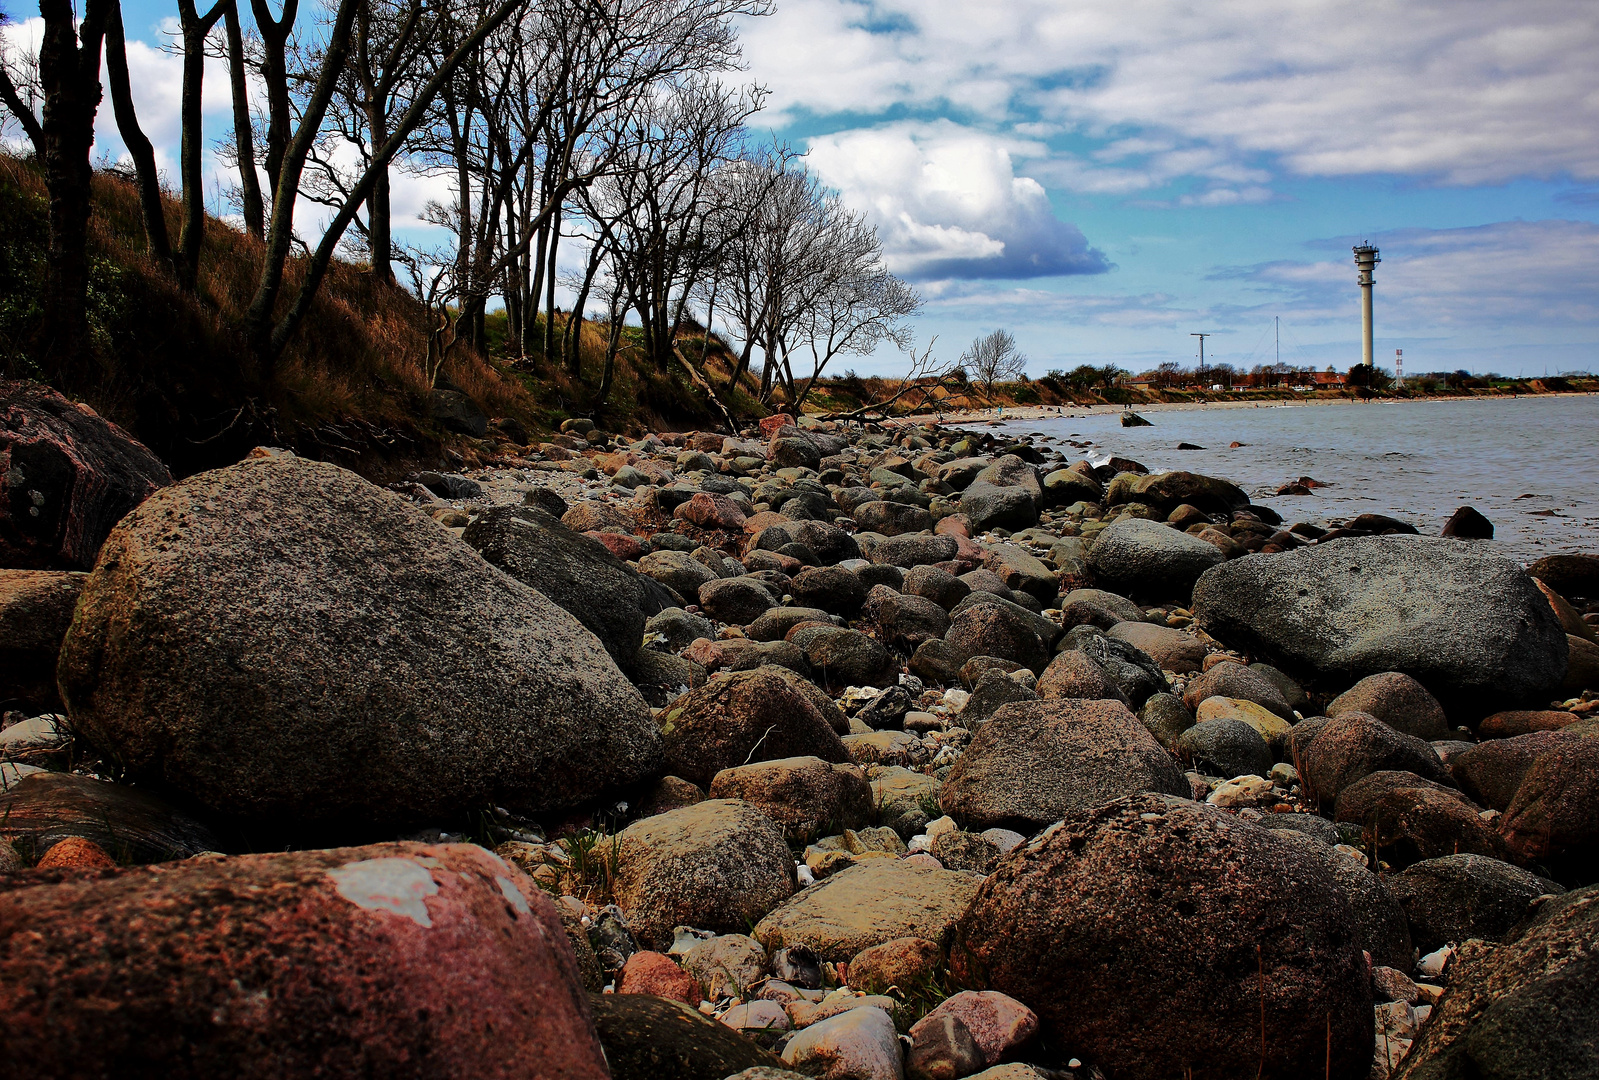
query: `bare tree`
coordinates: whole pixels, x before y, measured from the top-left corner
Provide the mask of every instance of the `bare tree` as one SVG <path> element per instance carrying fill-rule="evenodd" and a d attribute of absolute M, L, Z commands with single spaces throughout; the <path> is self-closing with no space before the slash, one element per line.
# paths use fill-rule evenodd
<path fill-rule="evenodd" d="M 988 335 L 976 338 L 959 360 L 972 378 L 982 385 L 985 398 L 991 398 L 995 383 L 1016 380 L 1024 374 L 1027 358 L 1018 350 L 1014 337 L 1005 329 L 997 329 Z"/>

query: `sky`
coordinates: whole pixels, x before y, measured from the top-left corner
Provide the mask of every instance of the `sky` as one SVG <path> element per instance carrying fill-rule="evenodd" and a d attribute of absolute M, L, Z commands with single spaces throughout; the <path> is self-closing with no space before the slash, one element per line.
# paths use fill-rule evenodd
<path fill-rule="evenodd" d="M 1359 298 L 1350 246 L 1366 240 L 1382 249 L 1376 288 L 1376 356 L 1387 365 L 1402 348 L 1407 372 L 1464 369 L 1530 375 L 1599 367 L 1599 62 L 1599 23 L 1590 0 L 1294 0 L 1063 2 L 1059 0 L 777 0 L 776 14 L 741 25 L 748 78 L 772 92 L 757 127 L 807 154 L 808 166 L 878 226 L 890 268 L 913 282 L 926 300 L 915 333 L 951 355 L 996 326 L 1014 332 L 1035 376 L 1081 363 L 1117 363 L 1136 372 L 1168 360 L 1192 365 L 1202 331 L 1208 359 L 1247 367 L 1272 360 L 1343 368 L 1359 359 Z M 176 158 L 177 58 L 159 52 L 168 3 L 124 0 L 133 81 L 142 119 L 169 169 Z M 219 137 L 229 124 L 225 74 L 217 67 L 207 83 L 207 121 Z M 396 193 L 396 214 L 416 216 L 441 182 L 406 181 Z M 863 373 L 893 373 L 904 360 L 889 351 L 843 362 Z M 101 124 L 108 153 L 119 151 L 108 107 Z"/>

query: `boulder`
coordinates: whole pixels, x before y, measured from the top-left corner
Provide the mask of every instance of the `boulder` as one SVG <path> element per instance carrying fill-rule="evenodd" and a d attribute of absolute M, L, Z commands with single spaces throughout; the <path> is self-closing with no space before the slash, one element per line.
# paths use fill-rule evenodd
<path fill-rule="evenodd" d="M 1469 541 L 1393 535 L 1345 538 L 1262 559 L 1238 559 L 1208 570 L 1194 588 L 1194 611 L 1200 626 L 1223 643 L 1264 659 L 1292 674 L 1345 685 L 1371 674 L 1401 672 L 1417 680 L 1439 699 L 1451 716 L 1475 717 L 1529 701 L 1546 702 L 1565 677 L 1568 646 L 1554 613 L 1519 565 Z"/>
<path fill-rule="evenodd" d="M 1451 756 L 1448 763 L 1452 776 L 1466 794 L 1480 805 L 1503 812 L 1509 807 L 1527 773 L 1539 757 L 1555 747 L 1573 745 L 1582 737 L 1574 732 L 1556 731 L 1541 731 L 1508 738 L 1488 740 L 1471 746 Z"/>
<path fill-rule="evenodd" d="M 717 579 L 719 574 L 694 558 L 688 552 L 668 550 L 656 550 L 639 559 L 639 572 L 666 586 L 684 597 L 697 600 L 700 586 Z"/>
<path fill-rule="evenodd" d="M 1252 726 L 1237 719 L 1221 718 L 1194 725 L 1181 732 L 1176 739 L 1175 749 L 1179 756 L 1207 774 L 1228 778 L 1245 775 L 1266 776 L 1273 763 L 1273 757 L 1266 741 Z"/>
<path fill-rule="evenodd" d="M 776 603 L 776 597 L 763 585 L 747 577 L 735 577 L 708 581 L 700 586 L 697 594 L 700 607 L 710 616 L 722 622 L 742 626 L 752 623 Z"/>
<path fill-rule="evenodd" d="M 1484 1078 L 1557 1080 L 1561 1078 L 1599 1075 L 1599 1044 L 1592 1035 L 1599 1026 L 1599 996 L 1592 991 L 1599 980 L 1599 889 L 1587 887 L 1540 904 L 1535 917 L 1496 947 L 1470 941 L 1458 952 L 1450 968 L 1448 987 L 1395 1075 L 1396 1080 L 1474 1080 Z"/>
<path fill-rule="evenodd" d="M 902 593 L 929 599 L 947 612 L 971 592 L 970 586 L 943 568 L 930 565 L 920 565 L 907 570 L 901 589 Z"/>
<path fill-rule="evenodd" d="M 1033 494 L 1027 487 L 1013 486 L 998 486 L 982 481 L 975 481 L 962 492 L 959 502 L 959 512 L 969 519 L 974 532 L 984 532 L 994 528 L 1004 528 L 1014 530 L 1032 527 L 1038 523 L 1038 504 Z"/>
<path fill-rule="evenodd" d="M 1199 577 L 1209 569 L 1224 562 L 1226 557 L 1213 545 L 1162 523 L 1133 518 L 1116 521 L 1097 535 L 1089 551 L 1088 562 L 1097 580 L 1116 590 L 1157 600 L 1175 599 L 1187 602 Z"/>
<path fill-rule="evenodd" d="M 1158 665 L 1145 653 L 1126 642 L 1097 633 L 1090 633 L 1083 636 L 1072 645 L 1073 649 L 1086 655 L 1102 669 L 1134 708 L 1139 708 L 1152 694 L 1168 692 L 1171 687 Z"/>
<path fill-rule="evenodd" d="M 526 876 L 474 845 L 383 844 L 366 847 L 193 860 L 150 869 L 39 872 L 10 880 L 0 892 L 0 921 L 29 931 L 10 935 L 0 960 L 0 1002 L 7 1018 L 6 1067 L 17 1076 L 318 1076 L 336 1078 L 412 1075 L 420 1068 L 438 1077 L 609 1077 L 570 946 L 552 901 Z"/>
<path fill-rule="evenodd" d="M 903 1070 L 900 1045 L 894 1023 L 888 1012 L 880 1008 L 862 1007 L 850 1009 L 811 1025 L 796 1034 L 783 1048 L 783 1061 L 804 1075 L 853 1080 L 902 1080 Z"/>
<path fill-rule="evenodd" d="M 960 821 L 980 828 L 1003 827 L 1030 834 L 1072 812 L 1142 791 L 1187 796 L 1192 790 L 1179 765 L 1123 703 L 1113 701 L 1047 700 L 1004 705 L 983 725 L 951 771 L 940 792 L 940 808 Z"/>
<path fill-rule="evenodd" d="M 1302 752 L 1301 776 L 1308 790 L 1326 806 L 1336 802 L 1343 789 L 1371 773 L 1383 770 L 1404 770 L 1440 784 L 1452 783 L 1448 770 L 1428 742 L 1399 732 L 1365 713 L 1349 712 L 1329 721 Z"/>
<path fill-rule="evenodd" d="M 751 804 L 783 828 L 785 835 L 796 842 L 807 842 L 820 835 L 846 829 L 859 829 L 871 823 L 873 807 L 872 788 L 859 768 L 851 764 L 833 764 L 814 757 L 794 757 L 733 767 L 715 774 L 708 793 L 712 799 L 737 799 Z"/>
<path fill-rule="evenodd" d="M 149 449 L 85 405 L 71 401 L 42 383 L 0 381 L 0 568 L 86 570 L 92 567 L 102 542 L 121 518 L 156 490 L 173 482 L 169 470 Z"/>
<path fill-rule="evenodd" d="M 950 536 L 919 533 L 894 536 L 880 542 L 871 550 L 872 563 L 895 566 L 907 570 L 917 567 L 945 562 L 954 558 L 959 550 L 959 540 Z"/>
<path fill-rule="evenodd" d="M 1188 683 L 1184 693 L 1184 704 L 1195 711 L 1208 698 L 1219 696 L 1253 702 L 1291 723 L 1294 719 L 1294 712 L 1276 685 L 1262 674 L 1236 662 L 1222 661 Z"/>
<path fill-rule="evenodd" d="M 944 1000 L 928 1014 L 928 1018 L 948 1016 L 959 1020 L 970 1033 L 980 1052 L 983 1066 L 994 1066 L 1006 1058 L 1017 1055 L 1033 1040 L 1039 1030 L 1039 1019 L 1033 1011 L 1017 1000 L 999 992 L 964 990 Z"/>
<path fill-rule="evenodd" d="M 1180 674 L 1198 672 L 1207 654 L 1207 648 L 1196 638 L 1177 629 L 1140 621 L 1132 622 L 1117 622 L 1106 631 L 1108 637 L 1131 644 L 1149 656 L 1164 670 Z"/>
<path fill-rule="evenodd" d="M 962 663 L 974 656 L 994 656 L 1016 662 L 1036 672 L 1043 671 L 1049 660 L 1048 645 L 1035 629 L 1028 612 L 1014 605 L 986 602 L 973 604 L 953 617 L 944 640 L 961 658 Z"/>
<path fill-rule="evenodd" d="M 1099 503 L 1104 497 L 1103 487 L 1092 477 L 1072 469 L 1059 469 L 1046 474 L 1042 481 L 1043 505 L 1047 507 L 1068 506 L 1076 502 Z"/>
<path fill-rule="evenodd" d="M 1480 738 L 1487 740 L 1508 738 L 1540 731 L 1556 731 L 1577 723 L 1581 717 L 1566 710 L 1547 709 L 1543 710 L 1504 710 L 1484 718 L 1477 726 L 1477 733 Z"/>
<path fill-rule="evenodd" d="M 907 838 L 921 831 L 929 819 L 928 808 L 936 808 L 940 782 L 932 777 L 901 767 L 885 767 L 872 770 L 870 780 L 874 801 L 884 825 L 891 827 L 901 836 Z"/>
<path fill-rule="evenodd" d="M 859 577 L 849 570 L 836 566 L 806 568 L 793 577 L 791 593 L 796 604 L 842 615 L 852 615 L 859 610 L 866 597 L 866 588 Z"/>
<path fill-rule="evenodd" d="M 662 718 L 660 729 L 665 745 L 665 771 L 697 784 L 708 785 L 721 770 L 754 762 L 809 756 L 837 764 L 850 761 L 837 729 L 849 730 L 847 720 L 822 690 L 785 668 L 768 665 L 722 677 L 677 699 Z"/>
<path fill-rule="evenodd" d="M 937 943 L 915 936 L 895 939 L 864 949 L 848 962 L 847 970 L 850 988 L 871 993 L 881 993 L 892 987 L 904 987 L 927 983 L 933 979 L 944 963 L 943 952 Z"/>
<path fill-rule="evenodd" d="M 287 456 L 252 459 L 162 488 L 113 529 L 83 592 L 60 658 L 59 682 L 77 733 L 119 762 L 132 779 L 158 780 L 217 813 L 288 829 L 330 820 L 393 823 L 430 819 L 489 803 L 535 813 L 567 806 L 657 771 L 661 740 L 645 703 L 589 630 L 549 599 L 494 567 L 403 500 L 336 466 Z"/>
<path fill-rule="evenodd" d="M 984 558 L 984 567 L 996 575 L 1011 591 L 1027 593 L 1046 605 L 1052 603 L 1057 595 L 1059 583 L 1054 573 L 1040 560 L 1025 549 L 1015 544 L 997 544 L 992 547 Z"/>
<path fill-rule="evenodd" d="M 781 1076 L 782 1062 L 747 1037 L 679 1001 L 647 995 L 592 994 L 588 997 L 593 1014 L 594 1032 L 603 1048 L 611 1080 L 719 1080 L 749 1070 L 756 1076 L 769 1069 Z M 558 1075 L 542 1061 L 529 1062 L 530 1076 Z"/>
<path fill-rule="evenodd" d="M 614 528 L 630 531 L 634 523 L 627 513 L 612 503 L 597 500 L 586 500 L 572 505 L 561 517 L 561 523 L 578 533 Z"/>
<path fill-rule="evenodd" d="M 668 956 L 658 952 L 642 950 L 629 956 L 616 978 L 615 990 L 616 994 L 651 995 L 698 1006 L 702 998 L 696 979 Z"/>
<path fill-rule="evenodd" d="M 1585 736 L 1573 741 L 1562 741 L 1538 756 L 1524 775 L 1499 824 L 1500 832 L 1516 857 L 1546 864 L 1555 878 L 1585 885 L 1599 880 L 1599 737 Z"/>
<path fill-rule="evenodd" d="M 876 616 L 884 640 L 893 647 L 906 651 L 912 651 L 926 641 L 940 639 L 948 632 L 950 621 L 943 607 L 932 600 L 916 595 L 893 593 L 876 603 Z"/>
<path fill-rule="evenodd" d="M 1463 505 L 1454 512 L 1442 527 L 1440 536 L 1464 539 L 1492 540 L 1494 535 L 1494 527 L 1491 521 L 1470 505 Z"/>
<path fill-rule="evenodd" d="M 86 574 L 75 572 L 0 569 L 0 701 L 7 710 L 23 705 L 42 710 L 55 710 L 61 707 L 55 676 L 60 647 L 69 627 Z"/>
<path fill-rule="evenodd" d="M 1324 860 L 1294 840 L 1185 799 L 1143 793 L 1077 812 L 1010 854 L 984 883 L 956 927 L 950 962 L 958 980 L 976 979 L 1030 1006 L 1040 1017 L 1046 1038 L 1092 1058 L 1107 1076 L 1237 1075 L 1257 1070 L 1272 1076 L 1365 1077 L 1370 1067 L 1374 1031 L 1367 963 L 1354 933 L 1352 905 Z M 1270 1038 L 1261 1046 L 1261 1009 Z"/>
<path fill-rule="evenodd" d="M 1164 693 L 1157 693 L 1148 698 L 1139 713 L 1140 720 L 1163 747 L 1175 751 L 1179 737 L 1196 723 L 1195 717 L 1175 695 Z"/>
<path fill-rule="evenodd" d="M 1541 557 L 1527 567 L 1527 574 L 1541 581 L 1569 600 L 1599 598 L 1599 554 L 1583 553 L 1553 555 Z"/>
<path fill-rule="evenodd" d="M 1069 650 L 1056 655 L 1038 681 L 1038 696 L 1046 700 L 1062 699 L 1113 700 L 1126 704 L 1128 699 L 1100 666 L 1082 652 Z"/>
<path fill-rule="evenodd" d="M 979 676 L 972 689 L 965 705 L 959 712 L 959 726 L 975 731 L 988 722 L 999 708 L 1008 704 L 1038 700 L 1040 696 L 1001 670 L 987 670 Z"/>
<path fill-rule="evenodd" d="M 1377 795 L 1362 823 L 1362 842 L 1367 849 L 1374 851 L 1392 867 L 1399 870 L 1419 861 L 1455 854 L 1478 854 L 1505 861 L 1513 857 L 1500 835 L 1480 817 L 1480 810 L 1456 792 L 1418 786 L 1393 788 Z"/>
<path fill-rule="evenodd" d="M 932 515 L 922 507 L 896 502 L 873 500 L 855 507 L 851 516 L 861 530 L 877 532 L 889 537 L 932 530 L 934 522 Z"/>
<path fill-rule="evenodd" d="M 1398 672 L 1386 672 L 1366 677 L 1332 701 L 1326 708 L 1326 716 L 1335 717 L 1347 712 L 1360 712 L 1374 717 L 1398 731 L 1429 742 L 1445 738 L 1448 734 L 1448 722 L 1442 706 L 1425 687 L 1408 675 Z"/>
<path fill-rule="evenodd" d="M 758 923 L 753 936 L 769 950 L 804 945 L 825 961 L 846 962 L 866 948 L 899 938 L 917 937 L 943 944 L 954 921 L 968 907 L 980 881 L 962 872 L 928 868 L 892 859 L 875 859 L 845 869 L 798 893 Z"/>
<path fill-rule="evenodd" d="M 494 565 L 548 598 L 592 631 L 619 666 L 628 667 L 642 640 L 645 622 L 637 573 L 599 544 L 565 527 L 557 520 L 532 507 L 496 507 L 481 513 L 466 529 L 461 538 Z"/>
<path fill-rule="evenodd" d="M 1249 506 L 1249 497 L 1237 486 L 1225 480 L 1191 472 L 1175 471 L 1134 477 L 1119 492 L 1114 488 L 1107 494 L 1109 502 L 1138 502 L 1148 504 L 1165 515 L 1181 504 L 1188 504 L 1207 514 L 1228 514 Z"/>
<path fill-rule="evenodd" d="M 1556 883 L 1506 862 L 1476 854 L 1453 854 L 1417 862 L 1385 880 L 1404 910 L 1415 946 L 1425 954 L 1450 943 L 1476 939 L 1500 942 L 1533 911 L 1539 897 L 1566 891 Z"/>
<path fill-rule="evenodd" d="M 842 627 L 803 627 L 793 632 L 789 640 L 803 651 L 819 683 L 836 692 L 852 685 L 885 687 L 894 684 L 899 668 L 894 657 L 882 643 L 860 631 Z"/>
<path fill-rule="evenodd" d="M 15 846 L 28 848 L 36 859 L 67 838 L 79 837 L 93 841 L 125 863 L 152 863 L 184 858 L 220 848 L 218 840 L 204 824 L 146 790 L 69 773 L 36 771 L 6 786 L 0 793 L 0 830 Z"/>
<path fill-rule="evenodd" d="M 672 945 L 674 928 L 682 924 L 719 933 L 740 932 L 789 897 L 797 886 L 794 867 L 781 828 L 752 805 L 736 800 L 715 798 L 632 823 L 616 837 L 615 889 L 617 903 L 626 914 L 628 927 L 640 943 L 664 952 Z"/>
<path fill-rule="evenodd" d="M 695 494 L 687 501 L 679 505 L 673 512 L 673 517 L 687 521 L 701 528 L 710 530 L 737 531 L 745 524 L 746 516 L 736 503 L 725 495 L 702 491 Z"/>
<path fill-rule="evenodd" d="M 752 938 L 744 934 L 729 934 L 712 937 L 693 946 L 682 958 L 683 968 L 694 976 L 706 997 L 714 1000 L 727 997 L 742 997 L 769 973 L 769 964 L 765 949 Z"/>

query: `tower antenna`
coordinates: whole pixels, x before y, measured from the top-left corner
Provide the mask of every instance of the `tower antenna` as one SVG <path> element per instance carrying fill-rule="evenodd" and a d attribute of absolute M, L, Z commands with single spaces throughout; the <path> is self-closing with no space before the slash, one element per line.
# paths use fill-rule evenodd
<path fill-rule="evenodd" d="M 1204 348 L 1204 339 L 1214 335 L 1210 332 L 1202 333 L 1197 333 L 1191 332 L 1190 336 L 1198 337 L 1200 350 L 1199 355 L 1199 366 L 1198 371 L 1201 377 L 1201 383 L 1203 383 L 1203 373 L 1205 369 Z"/>
<path fill-rule="evenodd" d="M 1364 243 L 1353 248 L 1358 274 L 1358 283 L 1361 289 L 1362 321 L 1362 363 L 1369 368 L 1374 365 L 1373 346 L 1373 303 L 1374 267 L 1381 261 L 1377 247 Z"/>

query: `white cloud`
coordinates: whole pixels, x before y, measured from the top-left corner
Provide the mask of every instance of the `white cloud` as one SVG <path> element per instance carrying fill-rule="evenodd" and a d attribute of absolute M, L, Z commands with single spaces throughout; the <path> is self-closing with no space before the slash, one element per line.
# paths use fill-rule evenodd
<path fill-rule="evenodd" d="M 891 270 L 919 280 L 955 277 L 1024 278 L 1102 272 L 1110 267 L 1102 253 L 1090 247 L 1079 229 L 1056 218 L 1043 187 L 1034 179 L 1015 176 L 1011 144 L 949 123 L 926 125 L 898 125 L 843 132 L 813 139 L 807 162 L 825 182 L 839 189 L 850 204 L 866 210 L 880 229 Z"/>
<path fill-rule="evenodd" d="M 1012 0 L 1004 4 L 974 4 L 966 0 L 785 0 L 774 18 L 751 21 L 743 31 L 753 76 L 772 87 L 775 106 L 789 115 L 843 113 L 880 115 L 894 108 L 946 112 L 988 127 L 1025 123 L 1031 136 L 1076 132 L 1114 140 L 1136 131 L 1157 178 L 1179 164 L 1161 157 L 1194 149 L 1250 169 L 1265 155 L 1297 175 L 1324 176 L 1395 173 L 1460 184 L 1498 183 L 1521 177 L 1599 178 L 1599 22 L 1587 0 L 1370 0 L 1354 9 L 1344 0 L 1245 0 L 1196 6 L 1186 0 L 1130 0 L 1114 5 L 1059 4 L 1058 0 Z M 1090 190 L 1137 189 L 1139 178 L 1078 167 Z"/>

